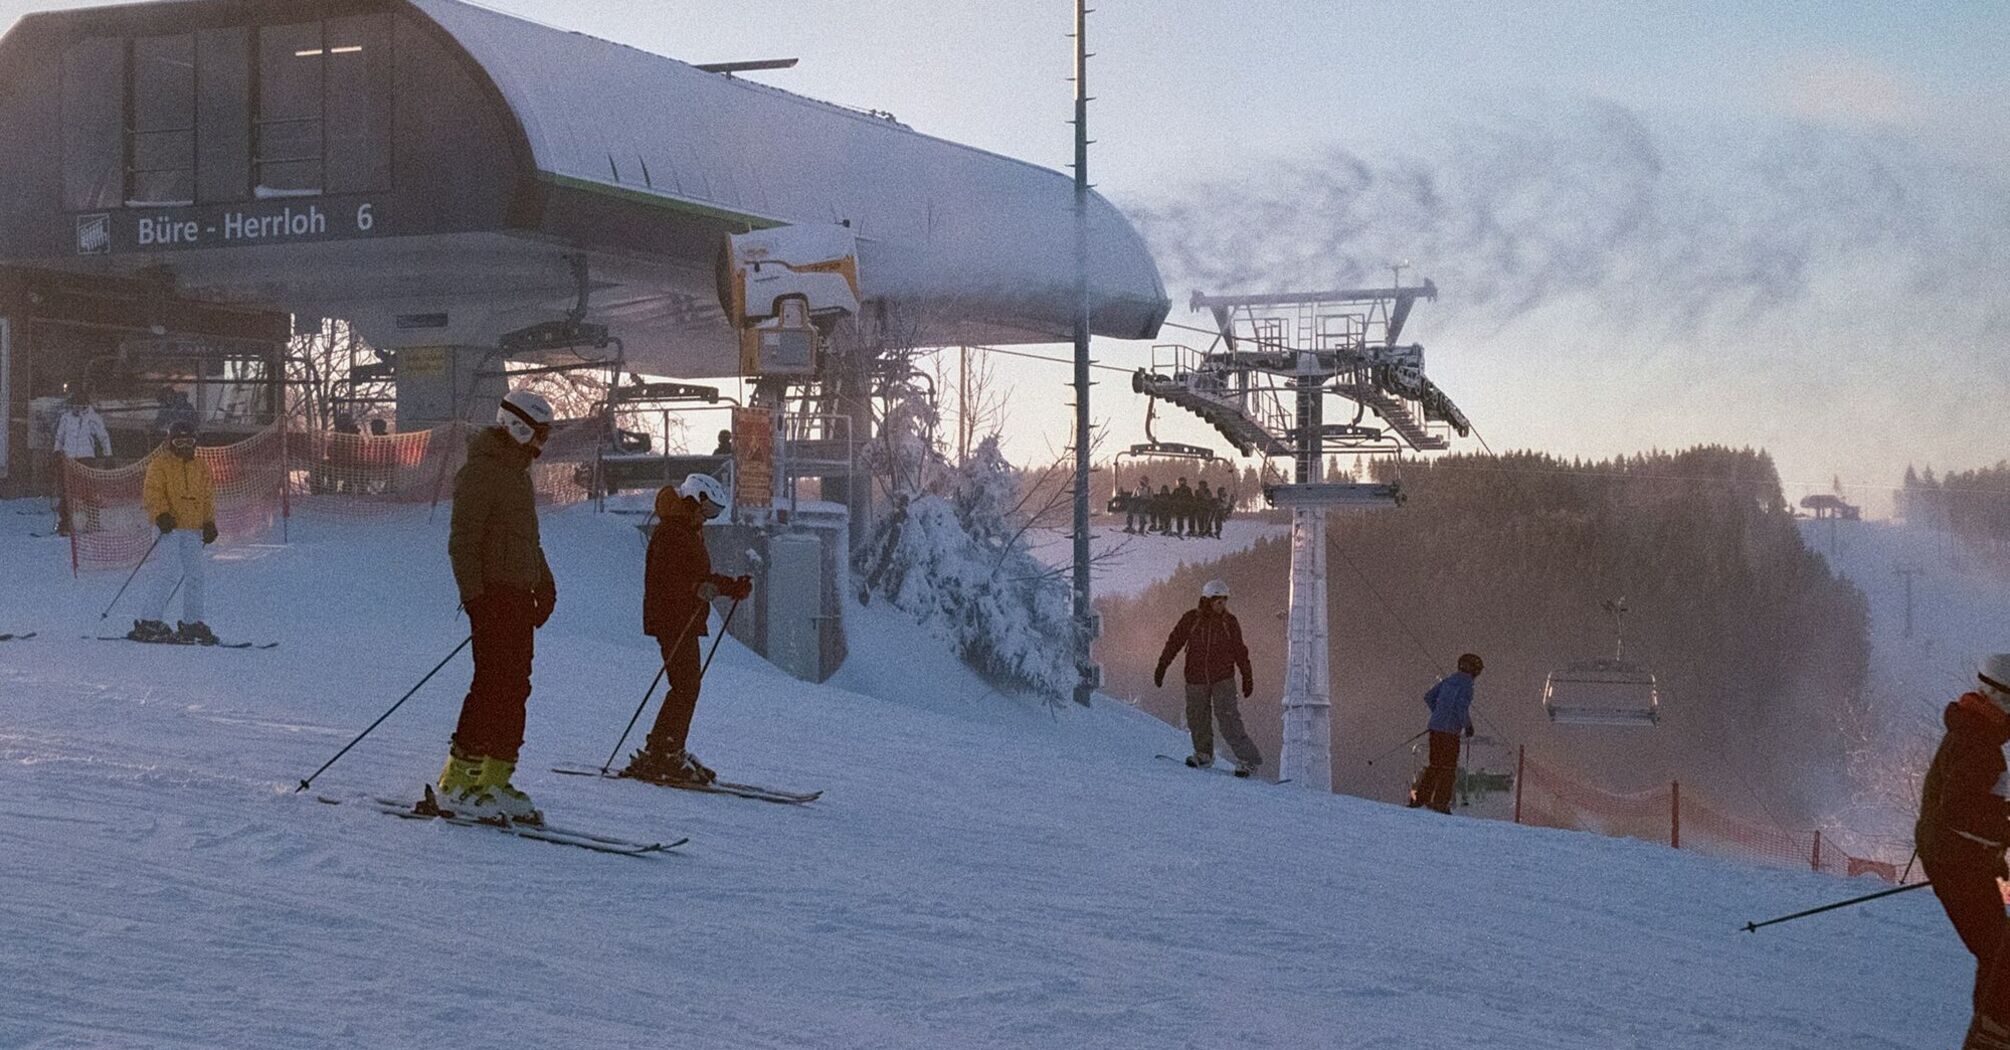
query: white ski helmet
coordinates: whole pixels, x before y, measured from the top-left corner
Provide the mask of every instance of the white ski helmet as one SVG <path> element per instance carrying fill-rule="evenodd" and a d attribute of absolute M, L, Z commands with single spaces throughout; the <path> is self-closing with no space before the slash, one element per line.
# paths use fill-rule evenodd
<path fill-rule="evenodd" d="M 1220 579 L 1214 579 L 1204 585 L 1201 591 L 1201 595 L 1204 599 L 1215 598 L 1226 598 L 1230 596 L 1230 591 L 1226 582 Z"/>
<path fill-rule="evenodd" d="M 718 480 L 707 474 L 701 473 L 689 474 L 679 485 L 677 491 L 679 495 L 701 501 L 708 500 L 715 505 L 722 508 L 728 506 L 729 498 L 725 488 Z"/>
<path fill-rule="evenodd" d="M 548 434 L 554 415 L 551 405 L 544 397 L 527 390 L 511 390 L 502 400 L 495 419 L 519 445 L 530 445 L 540 432 Z"/>
<path fill-rule="evenodd" d="M 2010 653 L 1997 653 L 1984 656 L 1978 665 L 1977 677 L 1986 694 L 1990 694 L 1990 698 L 1999 704 L 2010 706 Z"/>

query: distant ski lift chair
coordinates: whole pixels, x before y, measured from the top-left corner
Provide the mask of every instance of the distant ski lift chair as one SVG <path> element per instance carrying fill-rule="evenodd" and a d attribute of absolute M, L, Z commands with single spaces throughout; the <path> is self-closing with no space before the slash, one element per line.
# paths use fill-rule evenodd
<path fill-rule="evenodd" d="M 1623 598 L 1603 603 L 1603 608 L 1615 618 L 1615 657 L 1572 662 L 1564 669 L 1550 672 L 1545 679 L 1542 704 L 1552 724 L 1595 726 L 1652 726 L 1659 722 L 1657 679 L 1650 669 L 1624 659 L 1623 618 L 1627 609 Z"/>

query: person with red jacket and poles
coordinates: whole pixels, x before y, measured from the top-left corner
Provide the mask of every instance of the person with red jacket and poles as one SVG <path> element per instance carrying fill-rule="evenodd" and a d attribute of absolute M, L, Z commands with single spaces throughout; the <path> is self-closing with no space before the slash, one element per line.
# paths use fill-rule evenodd
<path fill-rule="evenodd" d="M 1241 697 L 1249 697 L 1254 689 L 1251 666 L 1237 618 L 1226 609 L 1230 588 L 1219 578 L 1204 585 L 1198 606 L 1182 615 L 1167 640 L 1154 672 L 1154 685 L 1162 687 L 1166 670 L 1183 647 L 1186 651 L 1185 674 L 1186 716 L 1194 750 L 1185 763 L 1192 768 L 1205 768 L 1213 764 L 1215 726 L 1237 760 L 1235 776 L 1248 777 L 1262 764 L 1261 753 L 1245 731 L 1234 686 L 1235 672 L 1241 671 Z"/>
<path fill-rule="evenodd" d="M 688 752 L 687 740 L 701 686 L 700 639 L 709 633 L 707 621 L 711 600 L 723 595 L 737 602 L 752 594 L 750 577 L 731 578 L 713 573 L 701 526 L 724 512 L 729 498 L 723 485 L 707 474 L 692 474 L 674 489 L 666 486 L 658 492 L 655 508 L 659 521 L 651 536 L 646 556 L 643 631 L 657 639 L 669 684 L 665 699 L 643 748 L 633 754 L 622 775 L 658 783 L 713 783 L 717 775 Z"/>
<path fill-rule="evenodd" d="M 1972 1019 L 1963 1050 L 2010 1050 L 2010 966 L 2005 966 L 2006 915 L 1999 880 L 2010 878 L 2003 854 L 2010 841 L 2010 802 L 2006 802 L 2006 764 L 2003 748 L 2010 740 L 2010 652 L 1985 656 L 1978 669 L 1977 686 L 1948 705 L 1943 716 L 1946 731 L 1924 779 L 1920 814 L 1914 831 L 1918 858 L 1959 938 L 1976 959 L 1976 978 L 1972 998 Z"/>

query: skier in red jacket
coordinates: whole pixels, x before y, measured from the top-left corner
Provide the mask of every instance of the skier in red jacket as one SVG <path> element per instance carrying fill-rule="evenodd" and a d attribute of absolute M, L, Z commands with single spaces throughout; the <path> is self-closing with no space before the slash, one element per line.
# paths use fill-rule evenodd
<path fill-rule="evenodd" d="M 1243 727 L 1233 676 L 1240 670 L 1242 698 L 1253 692 L 1251 665 L 1236 617 L 1226 609 L 1230 589 L 1223 580 L 1213 580 L 1204 586 L 1198 607 L 1183 614 L 1165 644 L 1154 673 L 1154 685 L 1162 687 L 1166 670 L 1181 649 L 1185 649 L 1186 716 L 1194 749 L 1185 764 L 1196 769 L 1212 765 L 1214 758 L 1213 740 L 1215 725 L 1237 760 L 1235 775 L 1247 777 L 1262 763 L 1261 754 Z"/>
<path fill-rule="evenodd" d="M 2004 745 L 2010 741 L 2010 652 L 1985 657 L 1979 668 L 1977 688 L 1948 705 L 1943 716 L 1947 731 L 1926 773 L 1915 837 L 1919 860 L 1960 939 L 1977 960 L 1972 1021 L 1963 1050 L 2010 1050 L 2010 966 L 2002 948 L 2007 924 L 1999 880 L 2007 877 L 2004 851 L 2010 844 L 2010 802 L 2006 802 Z"/>
<path fill-rule="evenodd" d="M 655 504 L 659 522 L 651 537 L 646 560 L 643 624 L 645 633 L 657 639 L 669 683 L 665 699 L 643 749 L 634 753 L 623 775 L 651 781 L 711 783 L 717 775 L 691 755 L 685 746 L 700 690 L 700 638 L 708 635 L 709 601 L 721 595 L 740 601 L 752 593 L 748 577 L 731 578 L 713 573 L 702 533 L 703 524 L 723 513 L 728 499 L 723 485 L 708 475 L 692 474 L 674 490 L 666 486 L 659 491 Z"/>

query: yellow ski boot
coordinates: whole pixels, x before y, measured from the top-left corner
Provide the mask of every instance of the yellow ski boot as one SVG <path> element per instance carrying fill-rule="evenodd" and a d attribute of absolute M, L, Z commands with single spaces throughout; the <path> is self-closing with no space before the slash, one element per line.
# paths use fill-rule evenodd
<path fill-rule="evenodd" d="M 514 823 L 542 824 L 542 815 L 528 795 L 509 783 L 517 763 L 494 758 L 483 758 L 480 769 L 480 785 L 493 809 Z"/>

